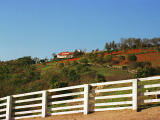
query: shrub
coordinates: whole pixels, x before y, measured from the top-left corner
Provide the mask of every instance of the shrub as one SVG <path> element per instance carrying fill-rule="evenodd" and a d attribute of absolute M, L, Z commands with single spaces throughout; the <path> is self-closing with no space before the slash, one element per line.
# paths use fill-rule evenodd
<path fill-rule="evenodd" d="M 87 65 L 79 64 L 76 66 L 76 71 L 81 74 L 82 73 L 89 71 L 90 71 L 90 69 Z"/>
<path fill-rule="evenodd" d="M 81 62 L 79 63 L 88 64 L 88 59 L 86 58 L 82 58 L 79 60 Z"/>
<path fill-rule="evenodd" d="M 108 55 L 104 57 L 104 62 L 111 62 L 112 60 L 112 55 Z"/>
<path fill-rule="evenodd" d="M 64 63 L 59 63 L 58 66 L 59 68 L 63 68 L 64 67 Z"/>
<path fill-rule="evenodd" d="M 76 61 L 74 61 L 70 63 L 74 66 L 78 64 L 78 62 Z"/>
<path fill-rule="evenodd" d="M 129 54 L 128 57 L 128 61 L 129 61 L 133 62 L 137 60 L 137 58 L 135 54 Z"/>
<path fill-rule="evenodd" d="M 125 60 L 125 56 L 120 56 L 119 59 L 121 60 Z"/>
<path fill-rule="evenodd" d="M 140 68 L 139 68 L 136 74 L 136 77 L 140 78 L 141 77 L 146 77 L 151 76 L 156 74 L 156 72 L 154 68 L 147 66 L 148 67 Z"/>
<path fill-rule="evenodd" d="M 100 74 L 96 74 L 95 82 L 105 82 L 106 81 L 104 76 Z"/>
<path fill-rule="evenodd" d="M 103 64 L 104 60 L 103 62 L 103 56 L 100 56 L 96 58 L 96 62 L 100 64 Z"/>

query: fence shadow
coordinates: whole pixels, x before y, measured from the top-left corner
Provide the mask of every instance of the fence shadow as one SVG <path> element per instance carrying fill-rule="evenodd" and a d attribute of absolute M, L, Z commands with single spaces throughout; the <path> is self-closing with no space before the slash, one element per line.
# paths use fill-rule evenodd
<path fill-rule="evenodd" d="M 146 109 L 154 107 L 159 107 L 160 105 L 160 103 L 153 103 L 155 104 L 150 104 L 140 105 L 138 108 L 138 112 L 139 112 Z"/>

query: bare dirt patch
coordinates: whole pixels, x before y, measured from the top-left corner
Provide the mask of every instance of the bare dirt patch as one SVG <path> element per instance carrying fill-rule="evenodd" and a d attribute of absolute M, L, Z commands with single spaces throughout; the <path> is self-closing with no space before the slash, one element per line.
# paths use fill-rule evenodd
<path fill-rule="evenodd" d="M 92 113 L 87 115 L 79 114 L 62 115 L 53 116 L 44 118 L 39 118 L 25 119 L 22 120 L 160 120 L 160 107 L 152 107 L 152 108 L 141 110 L 143 111 L 137 112 L 130 110 L 111 111 L 97 112 Z"/>

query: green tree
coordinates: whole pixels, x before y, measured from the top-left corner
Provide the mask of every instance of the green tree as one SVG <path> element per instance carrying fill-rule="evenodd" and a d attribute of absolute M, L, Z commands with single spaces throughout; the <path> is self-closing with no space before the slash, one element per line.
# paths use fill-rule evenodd
<path fill-rule="evenodd" d="M 108 62 L 107 63 L 112 61 L 112 55 L 107 55 L 105 56 L 104 57 L 104 62 Z"/>
<path fill-rule="evenodd" d="M 84 58 L 80 58 L 79 62 L 80 60 L 80 63 L 84 64 L 88 64 L 88 59 L 83 57 Z"/>
<path fill-rule="evenodd" d="M 128 57 L 128 61 L 133 62 L 137 60 L 137 58 L 135 54 L 129 54 Z"/>

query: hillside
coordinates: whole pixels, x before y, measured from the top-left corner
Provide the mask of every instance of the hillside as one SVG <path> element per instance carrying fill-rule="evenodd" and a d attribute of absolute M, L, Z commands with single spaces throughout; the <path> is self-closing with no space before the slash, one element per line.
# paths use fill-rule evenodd
<path fill-rule="evenodd" d="M 34 91 L 53 88 L 89 83 L 109 81 L 116 80 L 127 79 L 136 77 L 135 70 L 139 70 L 139 77 L 145 77 L 159 74 L 159 69 L 160 53 L 150 49 L 136 49 L 132 50 L 129 50 L 125 52 L 120 51 L 116 52 L 113 52 L 109 54 L 107 52 L 99 51 L 92 53 L 86 53 L 81 56 L 77 58 L 73 58 L 64 60 L 59 59 L 58 61 L 53 60 L 48 62 L 40 63 L 35 64 L 34 60 L 30 57 L 18 58 L 20 59 L 5 62 L 1 62 L 0 69 L 1 74 L 0 76 L 1 80 L 0 89 L 1 92 L 0 97 L 3 97 L 8 95 L 21 93 Z M 129 62 L 127 56 L 131 54 L 135 54 L 138 60 Z M 122 69 L 123 65 L 127 66 L 127 69 Z M 18 85 L 18 88 L 14 87 Z M 147 65 L 147 69 L 145 69 Z"/>
<path fill-rule="evenodd" d="M 114 43 L 114 41 L 105 44 L 105 50 L 101 51 L 97 49 L 90 52 L 87 52 L 75 50 L 74 52 L 70 52 L 72 56 L 69 56 L 69 58 L 58 58 L 56 54 L 53 54 L 53 58 L 49 60 L 47 59 L 31 58 L 33 57 L 28 56 L 16 59 L 17 60 L 4 61 L 0 61 L 0 98 L 8 95 L 17 94 L 42 90 L 62 87 L 76 85 L 101 82 L 117 80 L 145 77 L 156 75 L 160 75 L 160 49 L 159 38 L 148 39 L 148 41 L 139 39 L 127 39 L 119 43 Z M 69 53 L 67 52 L 61 52 L 64 53 Z"/>

